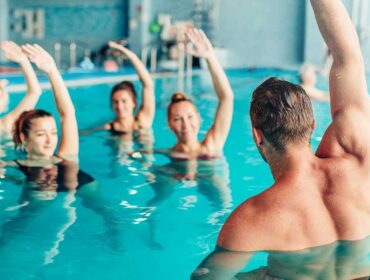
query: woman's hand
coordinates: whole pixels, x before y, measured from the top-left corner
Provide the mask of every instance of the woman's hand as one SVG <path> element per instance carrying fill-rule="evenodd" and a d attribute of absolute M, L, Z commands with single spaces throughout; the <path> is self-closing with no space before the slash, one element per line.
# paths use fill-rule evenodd
<path fill-rule="evenodd" d="M 50 54 L 37 44 L 29 45 L 31 44 L 27 44 L 22 46 L 22 50 L 27 56 L 30 60 L 32 62 L 41 70 L 47 73 L 48 73 L 56 69 L 56 65 L 54 60 Z"/>
<path fill-rule="evenodd" d="M 110 48 L 118 50 L 125 53 L 126 52 L 130 50 L 126 48 L 122 45 L 118 43 L 113 41 L 109 41 L 109 43 L 108 44 Z"/>
<path fill-rule="evenodd" d="M 11 61 L 18 63 L 28 60 L 27 57 L 22 51 L 21 47 L 19 46 L 15 43 L 11 41 L 5 41 L 0 43 L 0 47 L 3 51 L 6 58 Z"/>
<path fill-rule="evenodd" d="M 186 31 L 186 36 L 193 45 L 195 49 L 191 50 L 190 51 L 187 47 L 187 53 L 197 57 L 207 58 L 211 56 L 213 53 L 213 49 L 212 45 L 207 37 L 203 31 L 198 29 L 192 28 L 191 28 Z"/>

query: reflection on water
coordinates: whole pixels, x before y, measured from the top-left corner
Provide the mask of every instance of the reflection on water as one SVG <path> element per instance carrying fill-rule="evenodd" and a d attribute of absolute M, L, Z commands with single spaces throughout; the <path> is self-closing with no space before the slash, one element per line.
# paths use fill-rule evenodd
<path fill-rule="evenodd" d="M 226 158 L 207 160 L 172 160 L 164 166 L 151 166 L 150 170 L 155 180 L 151 185 L 156 195 L 147 203 L 153 205 L 158 205 L 170 197 L 175 190 L 175 186 L 179 186 L 181 188 L 197 188 L 197 192 L 207 197 L 212 206 L 216 210 L 220 210 L 231 207 L 232 205 L 231 191 L 229 187 L 230 182 L 229 173 L 229 166 Z"/>
<path fill-rule="evenodd" d="M 162 166 L 151 165 L 148 170 L 150 174 L 150 185 L 154 192 L 154 196 L 146 203 L 146 208 L 139 222 L 147 221 L 149 224 L 151 243 L 152 247 L 157 249 L 162 247 L 157 240 L 157 214 L 161 209 L 162 204 L 169 199 L 177 189 L 188 188 L 196 188 L 197 192 L 207 198 L 213 210 L 207 220 L 209 224 L 215 225 L 220 223 L 220 218 L 229 213 L 232 206 L 232 199 L 230 187 L 229 166 L 225 157 L 220 159 L 206 160 L 172 160 L 168 163 Z M 195 207 L 198 202 L 198 195 L 187 195 L 180 198 L 178 209 L 184 210 Z"/>
<path fill-rule="evenodd" d="M 252 91 L 263 79 L 280 74 L 272 70 L 242 71 L 231 71 L 230 81 L 235 91 L 235 108 L 232 128 L 224 150 L 228 160 L 226 164 L 205 161 L 196 163 L 186 162 L 173 162 L 161 155 L 154 154 L 154 159 L 144 163 L 132 158 L 127 152 L 154 145 L 137 135 L 108 136 L 106 131 L 81 137 L 80 164 L 86 171 L 99 181 L 99 186 L 95 183 L 81 187 L 75 192 L 58 192 L 56 197 L 50 200 L 37 200 L 37 192 L 30 189 L 24 190 L 24 182 L 19 171 L 11 168 L 0 170 L 0 235 L 5 243 L 0 243 L 0 279 L 149 279 L 153 280 L 174 279 L 188 279 L 191 272 L 199 263 L 199 256 L 205 256 L 212 252 L 221 225 L 232 209 L 247 198 L 260 192 L 271 183 L 272 178 L 260 158 L 249 129 L 250 121 L 247 113 Z M 110 84 L 85 88 L 71 88 L 71 95 L 75 102 L 80 127 L 91 127 L 93 123 L 99 124 L 112 117 L 110 112 L 100 108 L 109 108 Z M 155 134 L 155 147 L 170 147 L 176 140 L 167 125 L 166 112 L 171 95 L 177 90 L 176 78 L 156 78 L 157 110 L 153 130 Z M 203 118 L 200 137 L 204 136 L 208 127 L 212 124 L 217 101 L 209 75 L 194 76 L 192 94 Z M 315 103 L 317 126 L 313 136 L 320 138 L 331 121 L 328 104 Z M 42 95 L 40 106 L 57 114 L 52 94 L 50 90 Z M 5 160 L 18 158 L 11 142 L 5 142 L 0 158 Z M 249 263 L 255 268 L 265 264 L 265 258 L 258 256 Z M 11 107 L 19 103 L 22 95 L 11 95 Z M 120 243 L 126 253 L 117 252 L 113 243 Z M 317 146 L 318 140 L 312 142 Z M 230 179 L 232 190 L 230 194 Z"/>
<path fill-rule="evenodd" d="M 121 200 L 120 205 L 127 210 L 131 210 L 131 225 L 138 225 L 144 223 L 149 227 L 149 247 L 156 250 L 165 248 L 159 241 L 160 237 L 160 225 L 165 202 L 176 198 L 177 210 L 185 210 L 201 206 L 199 202 L 200 197 L 206 198 L 212 210 L 205 222 L 211 225 L 221 225 L 220 219 L 225 218 L 233 206 L 230 185 L 229 165 L 226 158 L 207 160 L 172 160 L 161 153 L 152 153 L 154 140 L 151 132 L 143 130 L 130 134 L 115 135 L 105 138 L 104 144 L 110 150 L 109 175 L 113 180 L 136 175 L 138 179 L 137 184 L 132 178 L 128 178 L 129 185 L 125 186 L 126 190 L 129 195 Z M 154 193 L 150 199 L 144 200 L 136 199 L 142 193 L 149 194 Z M 191 189 L 190 193 L 178 196 L 185 189 Z M 144 153 L 132 152 L 135 148 L 146 152 Z M 143 183 L 140 178 L 145 178 Z"/>
<path fill-rule="evenodd" d="M 117 169 L 117 162 L 119 166 L 127 166 L 129 170 L 134 161 L 130 154 L 133 150 L 139 149 L 152 150 L 154 142 L 153 133 L 151 130 L 145 129 L 140 129 L 142 130 L 137 130 L 132 133 L 124 133 L 107 136 L 104 145 L 110 149 L 110 158 L 115 159 L 110 162 L 111 177 L 119 177 L 121 170 Z"/>
<path fill-rule="evenodd" d="M 49 264 L 54 262 L 54 258 L 59 254 L 59 250 L 60 244 L 64 241 L 65 237 L 65 234 L 70 227 L 76 222 L 77 218 L 76 208 L 72 206 L 73 202 L 76 200 L 74 192 L 69 192 L 65 198 L 65 201 L 62 208 L 66 209 L 66 213 L 68 218 L 67 222 L 63 225 L 62 226 L 56 235 L 56 239 L 54 242 L 54 246 L 49 250 L 45 252 L 45 257 L 44 264 Z"/>
<path fill-rule="evenodd" d="M 283 252 L 279 251 L 272 251 L 268 252 L 268 262 L 266 266 L 253 271 L 239 273 L 257 252 L 253 252 L 247 253 L 230 251 L 219 247 L 205 259 L 192 275 L 192 279 L 211 279 L 215 280 L 240 279 L 328 279 L 332 280 L 339 279 L 347 280 L 350 279 L 368 279 L 370 272 L 370 236 L 364 239 L 353 241 L 340 241 L 330 244 L 306 249 L 298 251 Z"/>
<path fill-rule="evenodd" d="M 112 249 L 122 251 L 122 245 L 120 239 L 118 212 L 109 205 L 101 194 L 99 184 L 88 174 L 79 169 L 79 165 L 74 162 L 63 160 L 61 162 L 44 167 L 40 166 L 24 166 L 17 160 L 18 168 L 26 176 L 25 180 L 16 179 L 19 175 L 12 177 L 10 172 L 6 174 L 6 180 L 22 186 L 17 205 L 8 207 L 4 210 L 9 212 L 18 211 L 16 215 L 9 219 L 3 222 L 0 228 L 1 232 L 0 239 L 0 255 L 6 254 L 8 245 L 11 246 L 29 235 L 29 229 L 50 208 L 52 214 L 57 214 L 54 219 L 45 230 L 48 237 L 44 241 L 48 241 L 43 250 L 43 264 L 47 265 L 53 263 L 55 258 L 60 252 L 61 243 L 65 240 L 67 231 L 76 223 L 78 216 L 77 208 L 73 205 L 78 197 L 81 201 L 82 205 L 102 218 L 106 227 L 106 235 Z"/>

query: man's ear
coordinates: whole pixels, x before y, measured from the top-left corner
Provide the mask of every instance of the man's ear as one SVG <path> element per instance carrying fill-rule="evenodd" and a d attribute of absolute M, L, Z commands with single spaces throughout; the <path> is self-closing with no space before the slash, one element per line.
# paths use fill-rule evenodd
<path fill-rule="evenodd" d="M 252 130 L 253 138 L 257 146 L 261 146 L 263 143 L 263 139 L 264 139 L 262 131 L 259 129 L 252 127 Z"/>

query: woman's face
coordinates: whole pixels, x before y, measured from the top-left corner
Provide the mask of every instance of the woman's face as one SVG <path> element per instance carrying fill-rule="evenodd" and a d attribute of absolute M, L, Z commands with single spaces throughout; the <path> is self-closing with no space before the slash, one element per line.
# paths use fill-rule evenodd
<path fill-rule="evenodd" d="M 197 137 L 199 132 L 200 126 L 200 117 L 193 104 L 189 102 L 185 101 L 184 102 L 180 102 L 173 104 L 170 110 L 168 119 L 171 130 L 173 130 L 177 137 L 178 141 L 185 143 L 192 141 L 197 141 Z"/>
<path fill-rule="evenodd" d="M 118 118 L 125 118 L 125 117 L 133 115 L 136 104 L 133 98 L 131 93 L 127 90 L 117 90 L 112 96 L 112 101 L 111 99 L 113 110 L 114 108 L 115 113 Z"/>
<path fill-rule="evenodd" d="M 58 141 L 57 129 L 55 119 L 52 117 L 42 117 L 31 120 L 31 127 L 27 136 L 22 134 L 22 138 L 23 142 L 26 146 L 29 158 L 30 157 L 49 158 L 53 156 L 57 145 Z"/>

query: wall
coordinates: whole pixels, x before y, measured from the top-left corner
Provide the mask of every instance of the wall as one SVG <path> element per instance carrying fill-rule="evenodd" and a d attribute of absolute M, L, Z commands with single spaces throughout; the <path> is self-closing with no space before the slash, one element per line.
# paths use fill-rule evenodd
<path fill-rule="evenodd" d="M 151 3 L 152 3 L 151 8 L 152 6 L 151 13 L 151 18 L 155 18 L 159 13 L 169 13 L 173 15 L 173 19 L 176 21 L 187 20 L 190 18 L 193 11 L 193 0 L 178 0 L 174 1 L 162 0 L 152 0 Z"/>
<path fill-rule="evenodd" d="M 8 8 L 8 0 L 0 0 L 0 42 L 8 39 L 8 12 L 7 14 Z M 5 59 L 0 53 L 0 62 L 6 61 L 5 60 Z"/>
<path fill-rule="evenodd" d="M 58 0 L 13 0 L 8 2 L 9 19 L 8 23 L 9 33 L 9 39 L 21 44 L 28 42 L 41 44 L 51 52 L 55 42 L 59 41 L 63 42 L 67 45 L 72 41 L 89 48 L 93 50 L 97 50 L 110 39 L 119 39 L 127 36 L 127 0 L 92 0 L 88 1 Z M 27 27 L 29 28 L 24 28 L 24 22 L 28 22 Z"/>
<path fill-rule="evenodd" d="M 105 42 L 112 38 L 120 38 L 129 35 L 131 46 L 138 54 L 143 47 L 153 41 L 157 37 L 149 33 L 149 25 L 159 13 L 171 13 L 174 20 L 186 20 L 192 15 L 194 8 L 194 0 L 91 0 L 87 1 L 79 0 L 0 0 L 0 41 L 9 38 L 19 43 L 30 42 L 37 42 L 52 50 L 53 44 L 58 40 L 71 41 L 77 41 L 87 45 L 93 49 L 97 49 Z M 219 15 L 213 35 L 215 44 L 229 50 L 225 60 L 228 67 L 255 66 L 298 67 L 304 61 L 320 65 L 323 60 L 323 41 L 317 27 L 309 0 L 212 0 Z M 22 21 L 18 19 L 16 9 L 43 9 L 44 15 L 45 31 L 36 30 L 31 37 L 16 30 L 11 30 L 10 26 L 16 29 Z M 362 46 L 365 62 L 370 61 L 370 31 L 363 35 Z M 359 21 L 357 25 L 359 31 L 364 30 L 366 26 L 370 26 L 370 17 L 363 17 L 363 22 Z M 343 0 L 352 15 L 353 0 Z M 358 13 L 361 19 L 361 12 L 366 11 L 370 13 L 370 2 L 367 8 L 361 6 Z"/>
<path fill-rule="evenodd" d="M 363 34 L 359 37 L 361 37 L 361 46 L 367 71 L 370 71 L 370 25 L 370 5 L 366 7 L 366 1 L 358 1 L 359 5 L 358 10 L 354 9 L 353 0 L 342 0 L 342 1 L 346 7 L 349 14 L 352 18 L 357 30 L 358 34 Z M 324 42 L 319 31 L 312 8 L 309 1 L 307 1 L 307 8 L 306 27 L 305 25 L 306 32 L 306 36 L 304 54 L 304 61 L 309 62 L 315 65 L 321 65 L 324 60 Z M 361 32 L 366 30 L 368 32 Z"/>
<path fill-rule="evenodd" d="M 129 38 L 131 47 L 136 53 L 140 53 L 142 47 L 150 44 L 154 42 L 158 36 L 151 34 L 149 28 L 150 23 L 161 13 L 171 13 L 173 21 L 180 21 L 189 19 L 193 10 L 193 0 L 175 0 L 177 1 L 169 0 L 130 0 L 129 11 Z"/>
<path fill-rule="evenodd" d="M 370 71 L 370 5 L 369 1 L 361 1 L 361 4 L 358 15 L 358 21 L 357 30 L 360 35 L 361 48 L 365 59 L 365 65 L 367 70 Z"/>
<path fill-rule="evenodd" d="M 308 62 L 315 65 L 321 65 L 324 60 L 324 42 L 322 37 L 319 31 L 313 11 L 309 0 L 306 3 L 306 12 L 305 31 L 306 37 L 305 35 L 304 53 L 304 57 L 303 61 Z"/>
<path fill-rule="evenodd" d="M 306 12 L 307 10 L 306 17 L 305 28 L 306 36 L 305 40 L 304 57 L 304 61 L 316 65 L 321 65 L 324 60 L 324 51 L 326 46 L 318 28 L 313 10 L 311 6 L 310 1 L 306 1 Z M 346 7 L 350 16 L 352 13 L 352 5 L 353 0 L 342 0 Z"/>
<path fill-rule="evenodd" d="M 220 0 L 220 14 L 218 35 L 216 39 L 219 44 L 229 50 L 229 66 L 236 67 L 245 65 L 252 66 L 259 66 L 257 65 L 287 67 L 296 65 L 302 61 L 303 57 L 305 10 L 305 0 L 264 0 L 260 1 L 252 0 Z"/>

